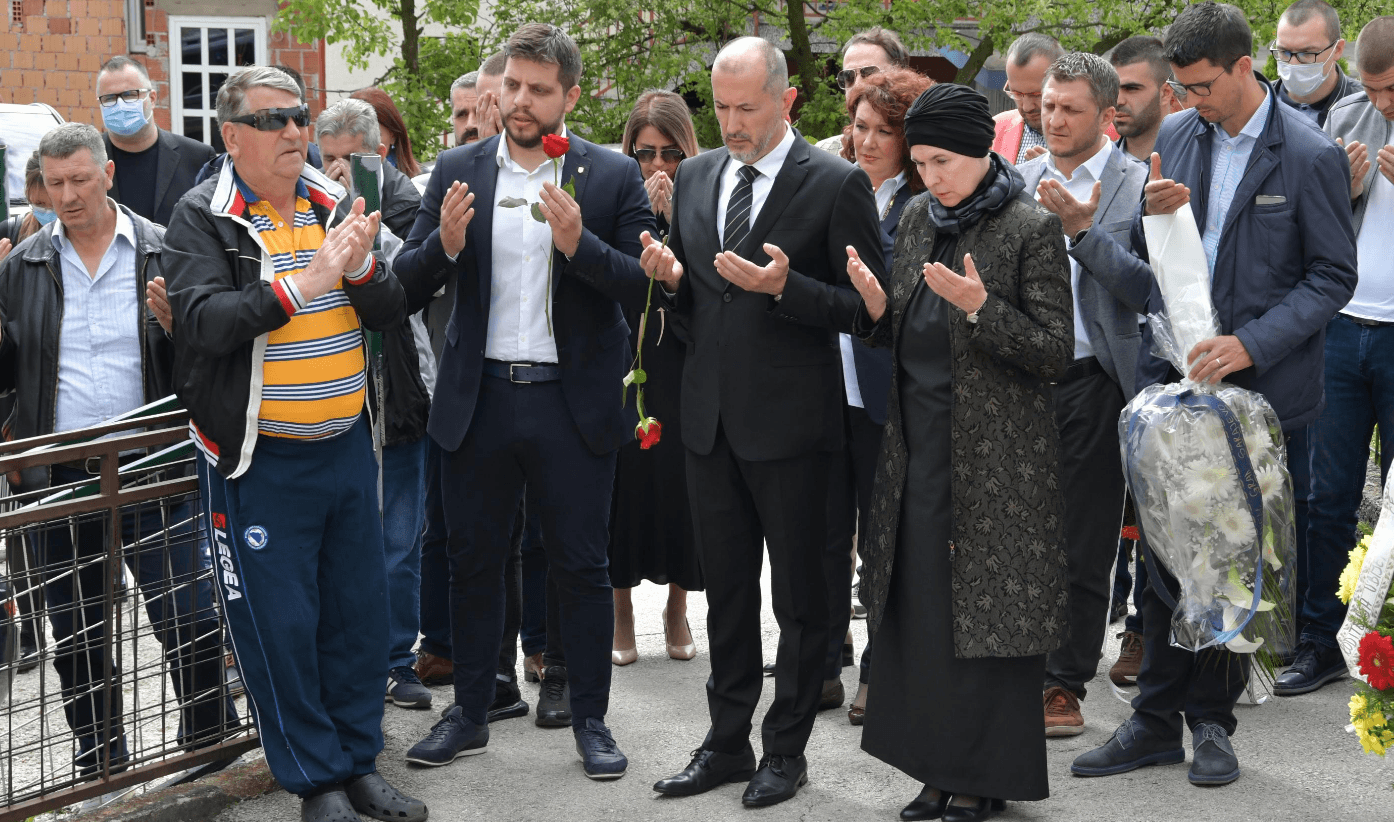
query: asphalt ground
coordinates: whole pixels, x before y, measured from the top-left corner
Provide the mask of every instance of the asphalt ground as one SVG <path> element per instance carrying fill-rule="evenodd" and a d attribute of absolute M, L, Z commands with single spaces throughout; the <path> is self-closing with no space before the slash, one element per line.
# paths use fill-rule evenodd
<path fill-rule="evenodd" d="M 406 764 L 405 751 L 427 733 L 439 709 L 453 700 L 449 687 L 433 688 L 437 708 L 428 712 L 387 706 L 384 722 L 386 746 L 377 764 L 389 782 L 427 802 L 433 820 L 670 820 L 679 821 L 893 820 L 922 786 L 860 750 L 860 729 L 848 724 L 845 709 L 820 713 L 807 750 L 810 782 L 792 801 L 755 811 L 739 804 L 743 785 L 731 784 L 697 797 L 674 799 L 653 793 L 652 783 L 683 768 L 709 725 L 704 686 L 709 670 L 703 595 L 690 595 L 689 614 L 699 653 L 693 661 L 672 661 L 665 655 L 660 616 L 667 589 L 647 583 L 634 591 L 639 661 L 614 671 L 608 723 L 630 763 L 627 775 L 615 782 L 593 782 L 584 777 L 569 729 L 536 728 L 533 715 L 494 724 L 487 752 L 438 769 Z M 1048 740 L 1051 798 L 1037 803 L 1009 803 L 1001 820 L 1294 820 L 1394 820 L 1394 762 L 1365 754 L 1346 728 L 1351 681 L 1338 681 L 1313 694 L 1241 706 L 1234 744 L 1244 773 L 1237 782 L 1222 788 L 1194 788 L 1186 779 L 1188 764 L 1150 768 L 1119 776 L 1090 779 L 1073 777 L 1067 769 L 1075 756 L 1104 743 L 1131 709 L 1112 692 L 1105 673 L 1117 654 L 1119 624 L 1110 627 L 1109 644 L 1084 706 L 1085 732 L 1077 737 Z M 261 822 L 299 819 L 299 799 L 280 791 L 235 806 L 216 817 L 219 822 Z M 767 658 L 773 658 L 778 630 L 768 603 L 768 566 L 763 628 Z M 856 689 L 857 669 L 849 666 L 842 676 L 849 702 Z M 752 741 L 759 753 L 758 722 L 773 693 L 768 678 Z M 858 655 L 865 642 L 865 621 L 852 622 Z M 523 684 L 524 699 L 535 707 L 538 685 Z"/>

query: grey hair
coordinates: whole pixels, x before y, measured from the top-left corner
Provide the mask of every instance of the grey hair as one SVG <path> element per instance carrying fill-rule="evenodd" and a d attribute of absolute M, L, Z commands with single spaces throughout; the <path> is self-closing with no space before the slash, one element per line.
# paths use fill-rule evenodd
<path fill-rule="evenodd" d="M 316 122 L 316 141 L 326 135 L 337 136 L 348 134 L 360 137 L 365 152 L 376 152 L 382 140 L 376 112 L 372 105 L 362 100 L 350 98 L 338 101 L 323 111 Z"/>
<path fill-rule="evenodd" d="M 1045 56 L 1051 63 L 1065 55 L 1064 49 L 1055 38 L 1041 33 L 1031 32 L 1020 36 L 1012 43 L 1007 52 L 1006 59 L 1016 66 L 1021 67 L 1025 66 L 1038 56 Z"/>
<path fill-rule="evenodd" d="M 134 69 L 143 80 L 148 84 L 150 80 L 149 73 L 144 65 L 124 55 L 116 55 L 107 60 L 99 69 L 98 75 L 125 70 L 126 68 Z"/>
<path fill-rule="evenodd" d="M 782 94 L 789 86 L 789 77 L 787 63 L 783 53 L 772 43 L 764 38 L 752 36 L 743 36 L 735 39 L 726 44 L 718 53 L 713 63 L 713 70 L 737 59 L 736 55 L 749 51 L 755 52 L 763 61 L 766 79 L 764 89 L 772 95 Z"/>
<path fill-rule="evenodd" d="M 1117 105 L 1120 83 L 1116 69 L 1106 59 L 1091 53 L 1073 52 L 1064 55 L 1053 62 L 1047 70 L 1045 79 L 1056 82 L 1069 82 L 1082 79 L 1088 82 L 1091 95 L 1100 112 L 1106 109 Z"/>
<path fill-rule="evenodd" d="M 505 71 L 507 60 L 507 55 L 502 50 L 484 61 L 479 70 L 480 76 L 497 77 L 502 75 Z"/>
<path fill-rule="evenodd" d="M 477 87 L 480 72 L 476 70 L 464 74 L 457 78 L 452 84 L 449 91 L 452 93 L 458 89 L 473 89 Z"/>
<path fill-rule="evenodd" d="M 101 133 L 90 124 L 70 122 L 55 127 L 44 135 L 39 143 L 38 154 L 42 158 L 67 159 L 83 148 L 87 148 L 98 168 L 104 167 L 108 160 Z"/>
<path fill-rule="evenodd" d="M 299 86 L 286 72 L 279 68 L 266 66 L 252 66 L 236 71 L 224 82 L 216 98 L 216 108 L 219 125 L 226 123 L 232 118 L 246 114 L 246 92 L 253 88 L 266 87 L 288 92 L 303 101 Z"/>

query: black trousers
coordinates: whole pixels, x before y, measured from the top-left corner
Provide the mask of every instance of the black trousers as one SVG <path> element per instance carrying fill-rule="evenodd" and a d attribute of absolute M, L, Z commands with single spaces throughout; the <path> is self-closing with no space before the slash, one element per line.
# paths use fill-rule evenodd
<path fill-rule="evenodd" d="M 1045 687 L 1061 686 L 1084 698 L 1087 683 L 1095 677 L 1106 631 L 1126 488 L 1120 455 L 1118 420 L 1125 401 L 1119 385 L 1106 373 L 1100 372 L 1054 386 L 1054 411 L 1060 438 L 1060 483 L 1065 499 L 1065 540 L 1069 589 L 1069 632 L 1064 644 L 1047 656 Z"/>
<path fill-rule="evenodd" d="M 832 455 L 829 485 L 827 548 L 824 557 L 830 612 L 829 645 L 823 675 L 828 680 L 838 678 L 842 667 L 841 652 L 850 621 L 853 541 L 855 537 L 859 551 L 865 539 L 865 528 L 858 530 L 858 523 L 867 523 L 877 458 L 884 426 L 874 423 L 863 407 L 845 406 L 844 422 L 846 435 L 846 447 Z M 869 671 L 869 655 L 863 653 L 862 682 Z"/>
<path fill-rule="evenodd" d="M 1216 723 L 1232 736 L 1237 726 L 1234 708 L 1247 683 L 1250 655 L 1211 648 L 1197 654 L 1170 644 L 1172 610 L 1157 593 L 1157 586 L 1164 586 L 1172 603 L 1180 589 L 1174 577 L 1149 554 L 1147 583 L 1139 609 L 1143 619 L 1144 641 L 1144 658 L 1138 680 L 1139 693 L 1132 702 L 1135 718 L 1140 719 L 1149 730 L 1166 740 L 1180 740 L 1182 733 L 1182 713 L 1188 727 L 1193 730 L 1200 721 Z"/>
<path fill-rule="evenodd" d="M 483 377 L 472 424 L 459 449 L 444 456 L 442 468 L 451 572 L 452 644 L 456 703 L 462 707 L 465 717 L 482 726 L 493 698 L 505 617 L 504 566 L 510 552 L 517 513 L 526 488 L 537 501 L 541 515 L 542 541 L 557 596 L 547 598 L 556 603 L 561 641 L 566 651 L 574 725 L 606 715 L 611 677 L 610 653 L 613 630 L 613 596 L 608 575 L 608 524 L 616 454 L 592 454 L 573 421 L 559 382 L 515 384 L 503 379 Z"/>
<path fill-rule="evenodd" d="M 762 544 L 768 546 L 772 571 L 771 590 L 773 609 L 780 631 L 776 662 L 774 699 L 762 722 L 762 746 L 766 755 L 802 755 L 814 721 L 828 646 L 828 591 L 822 559 L 828 540 L 826 506 L 831 454 L 814 453 L 783 460 L 751 463 L 736 456 L 721 429 L 709 455 L 687 454 L 687 476 L 697 546 L 707 584 L 708 630 L 712 672 L 706 687 L 712 724 L 703 748 L 736 754 L 748 748 L 753 715 L 762 692 L 761 599 Z"/>

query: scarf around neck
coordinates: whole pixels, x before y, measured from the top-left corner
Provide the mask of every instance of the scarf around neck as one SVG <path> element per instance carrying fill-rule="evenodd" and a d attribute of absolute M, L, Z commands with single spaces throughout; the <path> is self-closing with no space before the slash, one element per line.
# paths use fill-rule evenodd
<path fill-rule="evenodd" d="M 996 153 L 990 153 L 991 167 L 974 193 L 956 206 L 946 208 L 930 195 L 929 220 L 937 232 L 958 234 L 975 224 L 983 217 L 1001 209 L 1025 189 L 1024 179 L 1015 167 L 1007 163 Z"/>

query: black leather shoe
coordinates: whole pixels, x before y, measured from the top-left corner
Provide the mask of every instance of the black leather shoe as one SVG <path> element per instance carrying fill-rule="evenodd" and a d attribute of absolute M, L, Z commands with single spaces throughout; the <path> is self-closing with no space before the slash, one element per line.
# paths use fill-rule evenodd
<path fill-rule="evenodd" d="M 346 785 L 345 792 L 354 810 L 363 815 L 387 822 L 425 822 L 428 815 L 427 805 L 420 800 L 403 794 L 389 783 L 379 774 L 374 772 L 349 781 Z"/>
<path fill-rule="evenodd" d="M 541 680 L 541 686 L 535 723 L 538 727 L 571 727 L 572 717 L 567 670 L 565 666 L 555 665 L 545 667 Z"/>
<path fill-rule="evenodd" d="M 943 814 L 952 795 L 927 785 L 920 794 L 900 812 L 899 818 L 908 822 L 939 819 Z"/>
<path fill-rule="evenodd" d="M 487 719 L 490 723 L 505 719 L 525 716 L 529 711 L 529 704 L 522 699 L 516 680 L 500 673 L 497 677 L 495 698 L 488 711 Z"/>
<path fill-rule="evenodd" d="M 747 787 L 742 797 L 742 803 L 747 807 L 765 807 L 774 805 L 793 798 L 801 787 L 807 783 L 806 757 L 802 756 L 767 755 L 761 759 L 760 765 Z"/>
<path fill-rule="evenodd" d="M 942 818 L 945 822 L 974 822 L 988 818 L 1005 809 L 1005 801 L 1000 799 L 992 799 L 983 797 L 978 799 L 977 805 L 967 806 L 950 804 L 945 808 Z"/>
<path fill-rule="evenodd" d="M 1219 786 L 1234 782 L 1240 775 L 1240 767 L 1227 733 L 1219 726 L 1213 723 L 1204 722 L 1197 724 L 1193 732 L 1193 756 L 1188 778 L 1192 784 L 1200 786 Z"/>
<path fill-rule="evenodd" d="M 361 822 L 361 819 L 343 789 L 336 788 L 302 800 L 301 817 L 302 822 Z"/>
<path fill-rule="evenodd" d="M 1345 677 L 1348 672 L 1345 660 L 1339 649 L 1325 647 L 1313 642 L 1302 642 L 1291 667 L 1274 681 L 1273 692 L 1279 696 L 1293 696 L 1312 692 L 1333 681 Z"/>
<path fill-rule="evenodd" d="M 670 796 L 691 796 L 700 794 L 727 783 L 748 781 L 754 776 L 756 768 L 755 758 L 752 749 L 748 748 L 739 754 L 731 754 L 705 749 L 694 750 L 691 762 L 682 772 L 654 783 L 653 791 Z"/>
<path fill-rule="evenodd" d="M 1125 773 L 1144 766 L 1174 764 L 1185 762 L 1185 752 L 1179 740 L 1173 743 L 1161 739 L 1151 733 L 1135 718 L 1129 717 L 1115 731 L 1112 738 L 1104 745 L 1077 757 L 1071 767 L 1071 772 L 1077 776 L 1104 776 Z"/>

